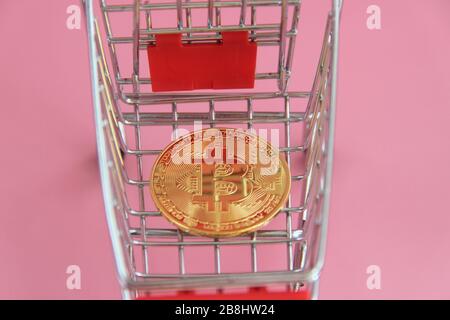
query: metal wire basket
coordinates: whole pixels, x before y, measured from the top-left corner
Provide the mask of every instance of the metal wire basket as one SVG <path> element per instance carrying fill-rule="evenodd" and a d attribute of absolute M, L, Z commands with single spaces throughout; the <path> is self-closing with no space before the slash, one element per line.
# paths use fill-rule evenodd
<path fill-rule="evenodd" d="M 286 91 L 290 77 L 301 4 L 299 0 L 181 1 L 158 3 L 146 3 L 136 0 L 132 3 L 121 5 L 100 1 L 99 11 L 103 24 L 97 23 L 93 0 L 85 0 L 91 69 L 93 99 L 101 180 L 108 224 L 124 299 L 162 292 L 166 294 L 189 290 L 194 291 L 223 292 L 262 286 L 292 292 L 308 292 L 310 297 L 317 298 L 319 274 L 323 266 L 329 207 L 333 154 L 339 27 L 342 1 L 334 0 L 329 14 L 315 78 L 310 92 Z M 251 234 L 233 238 L 219 239 L 204 238 L 183 233 L 164 220 L 156 209 L 148 191 L 150 169 L 157 156 L 169 142 L 172 130 L 182 128 L 190 131 L 199 119 L 203 125 L 255 129 L 270 126 L 282 132 L 280 151 L 285 154 L 292 173 L 292 189 L 286 206 L 268 226 Z M 256 90 L 159 93 L 149 92 L 151 78 L 145 75 L 141 54 L 154 40 L 154 35 L 164 33 L 182 33 L 183 42 L 217 41 L 225 31 L 248 30 L 251 39 L 259 46 L 271 46 L 277 50 L 276 72 L 256 73 L 256 81 L 275 80 L 276 87 L 266 86 L 263 92 Z M 117 36 L 113 33 L 114 24 L 110 14 L 131 15 L 129 35 Z M 152 15 L 159 10 L 174 11 L 173 26 L 155 26 Z M 279 13 L 279 23 L 262 23 L 256 19 L 258 10 L 268 7 Z M 230 24 L 224 23 L 226 9 L 235 9 L 236 19 Z M 203 25 L 197 27 L 193 21 L 196 14 L 203 15 Z M 126 46 L 124 60 L 118 57 L 121 45 Z M 122 72 L 127 62 L 132 75 L 124 76 Z M 201 267 L 191 268 L 194 261 L 202 260 Z M 104 41 L 109 49 L 104 51 Z M 273 254 L 274 250 L 283 256 Z"/>

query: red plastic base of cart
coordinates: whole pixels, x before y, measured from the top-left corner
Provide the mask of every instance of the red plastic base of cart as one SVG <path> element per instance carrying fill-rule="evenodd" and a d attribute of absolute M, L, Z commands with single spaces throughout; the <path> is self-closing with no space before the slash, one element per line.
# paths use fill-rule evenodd
<path fill-rule="evenodd" d="M 208 294 L 196 294 L 192 291 L 183 291 L 174 296 L 166 296 L 150 295 L 150 294 L 139 296 L 136 300 L 308 300 L 311 298 L 308 291 L 304 290 L 297 292 L 270 292 L 263 288 L 252 288 L 246 293 L 240 293 L 230 294 L 226 293 Z"/>
<path fill-rule="evenodd" d="M 201 89 L 229 89 L 254 88 L 257 50 L 256 42 L 249 41 L 247 30 L 237 32 L 222 32 L 223 41 L 219 43 L 205 43 L 183 44 L 181 34 L 166 34 L 156 35 L 156 45 L 148 47 L 148 53 L 153 92 L 170 91 L 177 91 Z"/>

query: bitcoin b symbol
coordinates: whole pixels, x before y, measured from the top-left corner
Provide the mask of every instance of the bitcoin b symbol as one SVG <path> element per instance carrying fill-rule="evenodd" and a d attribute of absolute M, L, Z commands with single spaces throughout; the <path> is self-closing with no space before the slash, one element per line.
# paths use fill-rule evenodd
<path fill-rule="evenodd" d="M 246 176 L 248 173 L 249 167 L 244 164 L 240 165 L 218 164 L 202 164 L 201 183 L 201 189 L 199 193 L 193 196 L 193 202 L 196 203 L 206 204 L 208 212 L 228 212 L 230 204 L 245 197 L 251 193 L 252 185 L 250 181 Z"/>

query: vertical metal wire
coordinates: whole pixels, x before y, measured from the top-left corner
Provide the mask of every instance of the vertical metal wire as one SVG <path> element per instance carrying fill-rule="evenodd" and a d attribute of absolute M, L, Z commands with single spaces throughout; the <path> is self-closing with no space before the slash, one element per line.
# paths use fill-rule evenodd
<path fill-rule="evenodd" d="M 252 26 L 256 26 L 256 15 L 257 11 L 255 6 L 251 6 L 251 24 Z M 256 35 L 256 31 L 254 30 L 251 31 L 251 36 L 255 37 L 254 36 Z"/>
<path fill-rule="evenodd" d="M 186 10 L 186 24 L 187 28 L 191 28 L 192 26 L 192 13 L 191 8 L 187 7 L 186 6 L 185 12 Z M 187 33 L 187 37 L 190 38 L 191 38 L 192 34 L 191 33 Z M 186 0 L 186 3 L 188 3 L 192 0 Z M 188 43 L 190 42 L 189 40 Z"/>
<path fill-rule="evenodd" d="M 178 0 L 176 1 L 177 9 L 177 26 L 179 30 L 183 29 L 183 13 L 182 4 L 182 0 Z"/>
<path fill-rule="evenodd" d="M 217 6 L 215 11 L 216 17 L 216 26 L 221 26 L 222 22 L 221 21 L 221 8 L 218 6 Z M 221 0 L 216 0 L 216 3 L 220 1 Z"/>
<path fill-rule="evenodd" d="M 106 139 L 104 129 L 104 123 L 101 109 L 100 100 L 99 76 L 98 72 L 97 57 L 98 53 L 95 46 L 95 36 L 94 13 L 92 0 L 86 0 L 84 3 L 85 12 L 87 17 L 86 21 L 89 44 L 89 56 L 91 68 L 91 86 L 94 111 L 98 157 L 102 189 L 104 200 L 105 209 L 108 219 L 107 218 L 108 227 L 115 255 L 114 255 L 119 278 L 123 281 L 129 277 L 122 242 L 113 204 L 114 202 L 111 179 L 107 165 L 108 154 L 106 146 Z M 123 295 L 124 299 L 128 297 L 124 291 Z"/>
<path fill-rule="evenodd" d="M 319 279 L 316 280 L 316 281 L 312 283 L 311 288 L 311 299 L 313 300 L 317 300 L 319 296 Z"/>
<path fill-rule="evenodd" d="M 218 5 L 215 10 L 215 25 L 216 27 L 220 27 L 222 22 L 221 15 L 221 9 Z M 221 33 L 219 32 L 217 32 L 218 40 L 220 37 Z M 220 1 L 221 0 L 215 0 L 216 3 Z"/>
<path fill-rule="evenodd" d="M 108 77 L 107 83 L 104 84 L 109 87 L 104 89 L 108 90 L 112 90 L 109 96 L 110 103 L 113 104 L 113 112 L 121 115 L 113 97 L 112 88 L 113 86 L 112 81 L 109 77 L 109 73 L 106 60 L 105 52 L 103 48 L 102 41 L 100 37 L 100 30 L 96 20 L 94 21 L 95 29 L 95 38 L 97 41 L 97 46 L 98 54 L 102 56 L 103 68 L 105 73 Z M 134 253 L 134 247 L 128 242 L 125 252 L 126 250 L 130 264 L 132 277 L 134 278 L 134 273 L 136 270 L 135 258 Z M 123 124 L 119 122 L 115 124 L 118 126 L 117 135 L 120 139 L 120 146 L 121 150 L 126 150 L 127 147 L 125 134 Z M 117 63 L 115 63 L 116 59 L 115 52 L 115 46 L 110 44 L 109 49 L 112 56 L 113 69 L 117 76 L 121 75 L 120 74 L 119 67 Z M 107 36 L 109 39 L 112 36 L 111 27 L 110 27 L 108 15 L 104 11 L 103 18 L 104 22 Z M 125 210 L 125 217 L 128 228 L 130 224 L 127 210 Z M 104 0 L 101 0 L 101 7 L 103 11 L 105 4 Z M 122 190 L 125 194 L 126 192 L 123 186 L 123 181 L 119 182 L 122 186 Z M 123 165 L 123 158 L 118 154 L 117 156 L 119 157 Z M 122 177 L 118 172 L 117 174 L 121 181 Z M 129 296 L 124 293 L 124 298 L 128 298 Z"/>
<path fill-rule="evenodd" d="M 292 36 L 289 40 L 288 52 L 286 60 L 286 69 L 287 75 L 288 77 L 290 72 L 291 72 L 294 53 L 296 41 L 296 36 Z M 291 32 L 297 33 L 297 27 L 299 22 L 300 16 L 300 12 L 301 8 L 300 4 L 295 6 L 293 15 L 291 28 Z"/>
<path fill-rule="evenodd" d="M 116 80 L 119 79 L 121 74 L 116 52 L 116 48 L 115 44 L 111 43 L 110 40 L 113 36 L 110 22 L 109 15 L 105 8 L 106 8 L 106 4 L 105 0 L 101 0 L 102 18 L 103 16 L 104 27 L 106 31 L 106 35 L 108 42 L 108 46 L 111 58 L 113 71 L 114 72 L 114 76 Z M 121 93 L 122 89 L 119 84 L 116 84 L 117 91 Z M 125 142 L 125 137 L 124 140 Z"/>
<path fill-rule="evenodd" d="M 251 245 L 251 268 L 252 272 L 256 273 L 258 269 L 257 258 L 257 249 L 256 245 L 257 237 L 257 233 L 253 232 L 251 236 L 251 238 L 253 242 Z M 249 121 L 247 126 L 249 130 L 253 130 L 253 101 L 250 97 L 247 101 L 247 107 L 248 117 Z"/>
<path fill-rule="evenodd" d="M 147 31 L 150 31 L 152 29 L 152 25 L 151 10 L 147 10 L 145 11 L 146 23 L 146 27 Z M 146 1 L 145 4 L 147 4 L 150 2 Z"/>
<path fill-rule="evenodd" d="M 140 33 L 140 0 L 134 0 L 133 21 L 133 94 L 139 94 L 140 90 L 139 76 L 140 72 L 140 51 L 139 47 Z M 138 187 L 139 199 L 139 207 L 140 211 L 145 211 L 145 202 L 144 187 L 141 183 Z M 135 141 L 137 150 L 141 150 L 142 146 L 141 131 L 140 125 L 135 125 Z M 145 273 L 149 273 L 148 253 L 148 249 L 146 245 L 142 246 L 143 262 L 143 266 Z M 142 154 L 136 155 L 137 160 L 138 178 L 141 182 L 143 179 L 143 163 Z M 141 237 L 145 244 L 147 239 L 146 230 L 146 217 L 141 215 L 140 220 Z M 134 104 L 134 110 L 138 123 L 140 120 L 140 108 L 139 104 Z"/>
<path fill-rule="evenodd" d="M 213 128 L 215 127 L 216 116 L 215 109 L 215 104 L 214 100 L 211 99 L 209 103 L 209 108 L 210 120 L 211 122 L 210 127 Z"/>
<path fill-rule="evenodd" d="M 328 40 L 330 36 L 332 23 L 331 18 L 327 19 L 326 29 L 322 43 L 322 49 L 319 62 L 320 64 L 316 71 L 311 92 L 312 95 L 317 95 L 318 91 L 319 77 L 321 76 L 324 65 L 323 66 L 325 59 L 326 54 L 330 54 L 328 52 Z M 309 99 L 307 107 L 305 113 L 307 123 L 309 120 L 307 116 L 311 114 L 312 110 L 310 109 L 314 107 L 313 103 L 316 99 Z"/>
<path fill-rule="evenodd" d="M 138 76 L 139 74 L 140 61 L 139 60 L 139 50 L 140 28 L 140 0 L 134 0 L 133 22 L 133 76 Z"/>
<path fill-rule="evenodd" d="M 239 22 L 240 26 L 245 26 L 246 17 L 247 7 L 247 0 L 241 0 L 242 3 L 241 8 L 240 20 Z"/>
<path fill-rule="evenodd" d="M 215 260 L 214 258 L 215 264 L 215 272 L 218 274 L 222 273 L 221 272 L 221 260 L 220 245 L 215 243 L 214 248 L 214 254 Z M 215 103 L 213 99 L 211 99 L 209 103 L 209 107 L 210 121 L 211 122 L 210 127 L 213 128 L 215 127 L 216 116 L 215 109 Z M 220 239 L 216 238 L 213 240 L 218 243 L 220 242 Z"/>
<path fill-rule="evenodd" d="M 285 57 L 286 51 L 286 39 L 287 31 L 288 9 L 288 0 L 282 0 L 281 11 L 280 35 L 279 54 L 278 68 L 279 78 L 279 89 L 281 92 L 285 92 L 286 80 Z"/>
<path fill-rule="evenodd" d="M 214 0 L 208 0 L 208 13 L 207 24 L 208 28 L 212 28 L 213 27 L 214 13 Z"/>
<path fill-rule="evenodd" d="M 174 123 L 172 127 L 174 136 L 174 140 L 178 139 L 178 116 L 177 103 L 173 101 L 172 106 L 172 110 Z M 185 274 L 185 266 L 184 251 L 184 247 L 182 244 L 178 246 L 179 268 L 179 273 L 183 275 Z M 178 241 L 181 243 L 185 242 L 184 241 L 184 236 L 182 232 L 178 229 L 177 230 Z"/>
<path fill-rule="evenodd" d="M 290 110 L 290 99 L 287 95 L 285 98 L 285 115 L 286 119 L 285 126 L 285 142 L 287 150 L 286 153 L 286 160 L 288 164 L 289 168 L 291 168 L 291 134 L 290 121 L 291 117 Z M 286 213 L 286 223 L 287 237 L 291 240 L 287 242 L 287 256 L 288 270 L 293 270 L 293 261 L 292 238 L 292 213 L 288 210 Z M 291 192 L 288 197 L 287 203 L 287 207 L 290 208 L 292 203 L 291 198 Z"/>
<path fill-rule="evenodd" d="M 332 49 L 331 74 L 331 91 L 329 112 L 328 137 L 328 149 L 326 161 L 325 180 L 322 211 L 323 218 L 321 228 L 319 241 L 317 250 L 318 254 L 317 261 L 313 271 L 319 273 L 323 266 L 325 258 L 329 211 L 330 207 L 331 188 L 333 167 L 335 127 L 336 111 L 337 87 L 338 65 L 339 41 L 339 35 L 340 17 L 343 0 L 333 0 L 332 41 Z M 319 285 L 318 279 L 314 282 L 313 295 L 314 299 L 318 297 Z"/>

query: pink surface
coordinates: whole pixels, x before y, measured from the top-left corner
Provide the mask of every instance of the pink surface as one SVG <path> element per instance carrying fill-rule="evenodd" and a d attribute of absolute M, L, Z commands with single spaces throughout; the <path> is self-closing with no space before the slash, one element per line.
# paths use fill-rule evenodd
<path fill-rule="evenodd" d="M 450 78 L 448 58 L 450 54 L 450 22 L 447 17 L 450 2 L 446 0 L 413 1 L 346 0 L 343 14 L 334 185 L 326 266 L 321 280 L 321 298 L 450 298 L 450 258 L 447 253 L 450 242 L 449 191 L 450 168 L 449 125 Z M 85 30 L 68 30 L 66 8 L 77 1 L 58 0 L 36 1 L 10 0 L 0 3 L 0 37 L 3 41 L 0 57 L 2 104 L 6 111 L 0 137 L 4 152 L 0 169 L 3 180 L 0 196 L 0 298 L 120 298 L 104 214 L 97 167 L 89 82 L 89 73 Z M 82 269 L 82 291 L 66 290 L 66 268 L 74 263 Z M 380 5 L 382 12 L 382 30 L 371 31 L 366 28 L 366 8 L 372 4 Z M 381 290 L 368 290 L 366 268 L 371 265 L 381 266 Z M 304 0 L 303 23 L 323 27 L 323 20 L 307 13 L 315 11 L 316 0 Z M 302 40 L 310 41 L 307 30 L 299 39 L 298 56 L 317 53 L 302 47 Z M 297 81 L 301 89 L 312 82 L 307 79 Z M 306 71 L 303 66 L 299 63 L 296 68 Z"/>

